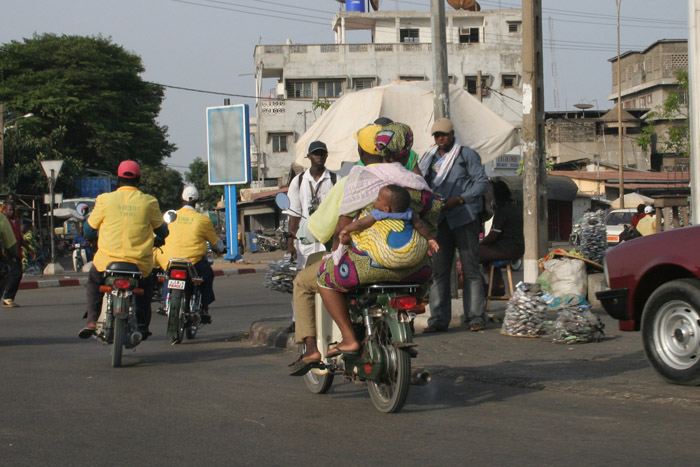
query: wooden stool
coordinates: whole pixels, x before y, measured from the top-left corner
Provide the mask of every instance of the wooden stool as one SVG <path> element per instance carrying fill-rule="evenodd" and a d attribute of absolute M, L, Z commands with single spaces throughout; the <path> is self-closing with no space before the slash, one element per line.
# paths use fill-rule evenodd
<path fill-rule="evenodd" d="M 485 299 L 485 308 L 488 312 L 491 299 L 492 300 L 509 300 L 513 294 L 514 290 L 511 265 L 516 260 L 501 260 L 491 263 L 490 267 L 489 280 L 487 292 Z M 495 269 L 495 267 L 506 266 L 507 279 L 507 283 L 509 287 L 509 295 L 499 296 L 492 296 L 493 288 L 493 280 Z"/>

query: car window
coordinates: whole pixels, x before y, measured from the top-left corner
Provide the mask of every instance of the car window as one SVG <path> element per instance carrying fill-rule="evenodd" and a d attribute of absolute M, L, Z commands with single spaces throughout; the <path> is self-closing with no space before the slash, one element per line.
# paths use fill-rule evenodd
<path fill-rule="evenodd" d="M 610 225 L 629 224 L 633 218 L 636 212 L 611 212 L 607 217 L 605 221 L 606 225 Z"/>

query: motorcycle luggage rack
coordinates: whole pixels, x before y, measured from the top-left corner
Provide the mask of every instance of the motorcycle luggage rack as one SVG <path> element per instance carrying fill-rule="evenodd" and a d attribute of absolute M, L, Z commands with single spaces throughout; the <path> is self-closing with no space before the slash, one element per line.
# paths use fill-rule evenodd
<path fill-rule="evenodd" d="M 172 266 L 183 268 L 187 268 L 191 277 L 194 279 L 199 279 L 198 273 L 192 262 L 188 258 L 184 258 L 172 257 L 168 262 L 167 270 Z"/>
<path fill-rule="evenodd" d="M 109 275 L 119 274 L 130 275 L 134 277 L 141 277 L 142 275 L 137 265 L 133 263 L 125 262 L 112 262 L 107 265 L 103 274 L 106 276 Z"/>

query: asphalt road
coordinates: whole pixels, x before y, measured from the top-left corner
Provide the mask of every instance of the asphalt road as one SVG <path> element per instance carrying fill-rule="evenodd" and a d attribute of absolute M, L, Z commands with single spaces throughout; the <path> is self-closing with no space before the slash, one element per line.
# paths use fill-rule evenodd
<path fill-rule="evenodd" d="M 85 289 L 76 287 L 20 291 L 16 300 L 24 307 L 0 312 L 0 360 L 2 408 L 0 412 L 0 466 L 125 465 L 414 465 L 455 463 L 477 465 L 696 465 L 700 408 L 695 389 L 661 383 L 643 359 L 639 335 L 615 334 L 603 343 L 561 347 L 535 339 L 504 338 L 494 326 L 484 333 L 451 332 L 437 336 L 419 336 L 419 363 L 428 366 L 436 376 L 428 386 L 412 387 L 404 411 L 389 416 L 374 410 L 366 389 L 337 380 L 328 395 L 314 395 L 307 391 L 301 378 L 288 377 L 286 366 L 296 355 L 276 349 L 251 346 L 244 338 L 252 322 L 263 318 L 288 322 L 290 296 L 263 289 L 261 273 L 216 279 L 217 302 L 212 309 L 214 324 L 201 330 L 196 339 L 173 347 L 165 336 L 165 318 L 153 315 L 153 336 L 132 352 L 125 352 L 123 369 L 109 367 L 109 348 L 93 340 L 78 340 Z M 626 381 L 635 389 L 625 398 Z"/>

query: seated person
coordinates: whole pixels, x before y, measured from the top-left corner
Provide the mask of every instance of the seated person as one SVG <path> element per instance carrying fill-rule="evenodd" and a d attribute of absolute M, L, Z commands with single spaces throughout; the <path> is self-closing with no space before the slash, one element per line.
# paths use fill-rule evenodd
<path fill-rule="evenodd" d="M 644 203 L 640 203 L 637 207 L 637 212 L 630 222 L 631 225 L 636 228 L 639 221 L 640 220 L 646 216 L 645 209 L 645 205 Z"/>
<path fill-rule="evenodd" d="M 516 260 L 524 255 L 523 215 L 522 208 L 511 199 L 511 193 L 506 183 L 502 181 L 498 181 L 493 184 L 494 199 L 496 204 L 492 227 L 488 234 L 480 243 L 478 249 L 479 262 L 486 265 L 495 261 L 508 260 Z M 492 295 L 505 295 L 505 286 L 499 267 L 494 272 Z"/>
<path fill-rule="evenodd" d="M 212 250 L 220 253 L 224 250 L 222 241 L 216 234 L 209 216 L 197 212 L 196 207 L 199 197 L 199 191 L 193 186 L 186 186 L 182 193 L 183 207 L 176 212 L 176 219 L 168 225 L 169 235 L 162 248 L 162 253 L 155 253 L 162 270 L 167 270 L 169 259 L 174 258 L 185 258 L 189 260 L 203 280 L 201 288 L 201 323 L 210 324 L 212 320 L 209 311 L 209 305 L 215 301 L 215 296 L 213 288 L 214 273 L 207 257 L 207 241 L 211 246 Z M 167 288 L 164 287 L 163 295 L 167 296 Z"/>
<path fill-rule="evenodd" d="M 339 240 L 341 245 L 334 254 L 335 261 L 339 262 L 345 249 L 343 245 L 350 245 L 353 238 L 357 246 L 363 250 L 363 244 L 370 248 L 370 256 L 372 256 L 371 245 L 384 240 L 385 235 L 389 241 L 393 232 L 392 225 L 386 225 L 382 228 L 376 228 L 375 223 L 384 224 L 386 220 L 409 222 L 415 228 L 413 232 L 407 231 L 411 235 L 410 239 L 405 237 L 396 240 L 405 242 L 408 256 L 403 263 L 400 258 L 391 264 L 383 264 L 383 254 L 372 258 L 384 267 L 401 266 L 411 266 L 421 260 L 427 252 L 431 255 L 438 251 L 439 247 L 434 236 L 416 213 L 409 208 L 411 199 L 409 192 L 403 187 L 391 184 L 381 188 L 374 204 L 374 209 L 368 214 L 355 220 L 344 228 L 339 234 Z"/>
<path fill-rule="evenodd" d="M 437 221 L 442 203 L 432 193 L 423 177 L 404 168 L 405 159 L 409 156 L 413 141 L 413 133 L 406 124 L 392 123 L 385 126 L 375 135 L 375 146 L 382 157 L 383 163 L 363 168 L 355 167 L 350 173 L 343 193 L 336 230 L 338 234 L 353 221 L 360 211 L 371 212 L 380 189 L 389 184 L 395 184 L 408 189 L 411 199 L 411 209 L 421 213 L 421 218 L 432 232 L 437 232 Z M 345 294 L 359 286 L 379 282 L 395 282 L 424 283 L 430 280 L 432 272 L 431 260 L 426 253 L 414 266 L 390 267 L 381 266 L 371 259 L 368 252 L 360 250 L 354 244 L 342 257 L 338 263 L 331 257 L 324 259 L 319 270 L 318 280 L 319 292 L 326 308 L 340 329 L 342 336 L 341 342 L 327 353 L 328 357 L 357 352 L 361 346 L 355 335 L 348 312 Z M 384 240 L 380 246 L 387 250 L 389 259 L 392 252 L 400 251 Z M 404 223 L 399 227 L 403 231 L 409 223 Z"/>
<path fill-rule="evenodd" d="M 644 236 L 650 235 L 656 233 L 656 216 L 652 214 L 654 213 L 654 208 L 651 206 L 645 206 L 645 216 L 639 220 L 636 227 L 640 234 Z"/>

